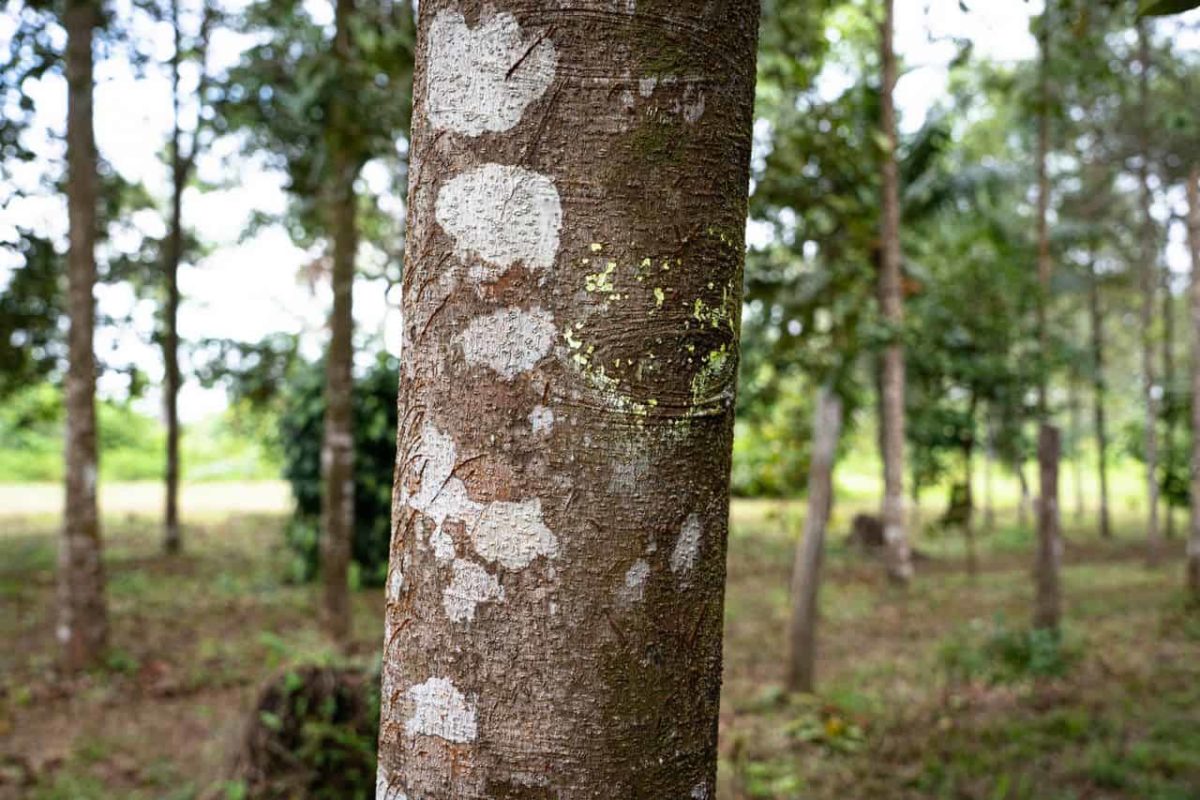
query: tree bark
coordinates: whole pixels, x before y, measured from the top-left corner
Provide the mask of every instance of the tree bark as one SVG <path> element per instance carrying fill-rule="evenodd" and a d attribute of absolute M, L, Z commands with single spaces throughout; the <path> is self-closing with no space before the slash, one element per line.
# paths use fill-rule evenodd
<path fill-rule="evenodd" d="M 1164 431 L 1163 462 L 1164 473 L 1171 476 L 1175 466 L 1175 451 L 1173 443 L 1175 436 L 1176 422 L 1175 405 L 1176 401 L 1175 388 L 1175 362 L 1174 358 L 1175 322 L 1174 306 L 1170 280 L 1170 268 L 1165 259 L 1159 271 L 1161 278 L 1162 351 L 1163 385 L 1162 403 Z M 1164 533 L 1167 540 L 1175 539 L 1175 516 L 1170 497 L 1163 496 Z"/>
<path fill-rule="evenodd" d="M 57 635 L 66 669 L 77 670 L 93 664 L 106 646 L 108 632 L 101 539 L 96 497 L 97 463 L 95 400 L 95 361 L 93 349 L 95 262 L 94 252 L 97 223 L 97 157 L 93 129 L 93 33 L 100 20 L 98 6 L 88 0 L 69 1 L 62 19 L 67 32 L 66 72 L 68 85 L 67 135 L 69 243 L 68 264 L 68 369 L 66 377 L 65 508 L 58 571 L 58 608 Z"/>
<path fill-rule="evenodd" d="M 1187 550 L 1187 584 L 1191 598 L 1195 601 L 1200 601 L 1200 435 L 1195 434 L 1200 431 L 1200 166 L 1192 168 L 1187 181 L 1188 215 L 1187 219 L 1188 243 L 1191 259 L 1191 284 L 1190 289 L 1192 354 L 1191 373 L 1192 409 L 1192 421 L 1193 431 L 1191 453 L 1191 498 L 1190 535 Z"/>
<path fill-rule="evenodd" d="M 180 113 L 180 69 L 183 45 L 180 27 L 178 2 L 173 2 L 171 10 L 174 33 L 174 50 L 171 61 L 173 122 L 171 149 L 172 196 L 164 263 L 166 294 L 163 309 L 163 340 L 164 380 L 163 395 L 166 436 L 164 548 L 167 553 L 177 553 L 181 548 L 178 505 L 179 478 L 180 474 L 178 400 L 181 380 L 178 353 L 178 310 L 180 302 L 178 274 L 183 255 L 182 202 L 189 170 L 182 152 L 182 137 Z"/>
<path fill-rule="evenodd" d="M 1085 500 L 1084 495 L 1082 435 L 1082 407 L 1077 376 L 1072 374 L 1068 382 L 1071 435 L 1074 505 L 1074 519 L 1077 524 L 1082 522 L 1085 515 Z"/>
<path fill-rule="evenodd" d="M 1041 496 L 1037 505 L 1039 537 L 1035 570 L 1035 582 L 1036 590 L 1034 620 L 1034 628 L 1058 631 L 1061 617 L 1061 601 L 1059 580 L 1062 552 L 1062 545 L 1058 529 L 1059 519 L 1059 495 L 1058 478 L 1061 449 L 1061 435 L 1057 427 L 1043 423 L 1039 430 L 1038 456 L 1040 472 Z"/>
<path fill-rule="evenodd" d="M 1109 505 L 1108 466 L 1107 458 L 1108 450 L 1106 413 L 1105 344 L 1104 319 L 1097 266 L 1093 260 L 1089 268 L 1089 298 L 1093 368 L 1093 411 L 1098 463 L 1099 511 L 1099 533 L 1105 540 L 1112 537 Z"/>
<path fill-rule="evenodd" d="M 352 628 L 348 575 L 355 521 L 354 510 L 353 355 L 353 318 L 352 297 L 358 237 L 354 183 L 359 167 L 352 145 L 350 114 L 343 91 L 332 102 L 328 140 L 332 171 L 329 204 L 329 217 L 333 245 L 332 276 L 333 304 L 329 322 L 330 338 L 326 359 L 326 406 L 322 451 L 323 487 L 322 554 L 323 614 L 326 631 L 335 641 L 346 641 Z M 337 0 L 334 52 L 344 76 L 351 56 L 350 22 L 354 13 L 353 0 Z"/>
<path fill-rule="evenodd" d="M 712 798 L 714 794 L 730 464 L 759 4 L 749 0 L 631 4 L 620 13 L 591 0 L 569 10 L 547 0 L 519 4 L 433 1 L 420 3 L 409 212 L 397 474 L 387 598 L 377 798 L 435 800 L 497 798 Z"/>
<path fill-rule="evenodd" d="M 1034 622 L 1036 627 L 1058 630 L 1060 613 L 1059 572 L 1061 548 L 1058 491 L 1058 469 L 1061 450 L 1061 436 L 1059 430 L 1052 425 L 1048 399 L 1048 377 L 1044 369 L 1039 380 L 1038 399 L 1039 429 L 1038 455 L 1040 482 L 1040 496 L 1037 505 L 1037 559 L 1035 571 L 1036 592 Z M 1040 56 L 1039 77 L 1041 101 L 1038 117 L 1037 178 L 1038 188 L 1038 274 L 1040 291 L 1037 306 L 1038 335 L 1043 359 L 1049 352 L 1051 343 L 1048 322 L 1048 308 L 1051 298 L 1052 263 L 1049 228 L 1050 179 L 1048 173 L 1048 160 L 1050 147 L 1050 89 L 1051 7 L 1049 3 L 1043 17 L 1040 35 Z"/>
<path fill-rule="evenodd" d="M 984 472 L 984 526 L 986 531 L 993 532 L 996 527 L 996 519 L 994 493 L 995 441 L 995 424 L 991 408 L 989 406 L 987 420 Z"/>
<path fill-rule="evenodd" d="M 1141 151 L 1138 172 L 1142 221 L 1141 238 L 1142 251 L 1140 279 L 1142 297 L 1141 312 L 1142 360 L 1144 409 L 1144 456 L 1145 460 L 1148 513 L 1147 518 L 1147 561 L 1150 566 L 1156 566 L 1161 558 L 1162 542 L 1159 528 L 1158 441 L 1157 431 L 1158 409 L 1154 345 L 1154 320 L 1157 249 L 1155 227 L 1152 211 L 1152 192 L 1149 175 L 1150 145 L 1150 132 L 1148 128 L 1150 54 L 1148 36 L 1144 20 L 1139 19 L 1137 25 L 1141 71 L 1139 78 L 1140 116 L 1139 131 Z"/>
<path fill-rule="evenodd" d="M 969 407 L 969 417 L 972 427 L 963 446 L 966 514 L 963 520 L 963 530 L 966 555 L 966 566 L 968 577 L 973 580 L 978 576 L 978 559 L 976 537 L 974 505 L 974 456 L 976 448 L 976 440 L 974 429 L 978 404 L 977 398 L 973 395 Z"/>
<path fill-rule="evenodd" d="M 894 27 L 894 0 L 884 0 L 884 18 L 879 31 L 883 74 L 881 93 L 881 126 L 886 145 L 881 168 L 882 193 L 880 301 L 884 319 L 893 329 L 894 335 L 899 337 L 903 324 L 902 259 L 900 228 L 899 172 L 896 157 L 898 142 L 894 101 L 897 67 L 893 45 Z M 884 495 L 882 510 L 889 579 L 900 584 L 907 584 L 912 577 L 913 569 L 905 523 L 904 502 L 905 384 L 905 359 L 902 343 L 895 341 L 886 347 L 883 356 L 881 435 L 884 476 Z"/>
<path fill-rule="evenodd" d="M 789 634 L 789 658 L 786 679 L 787 688 L 793 692 L 813 693 L 815 685 L 816 637 L 821 566 L 823 561 L 825 537 L 833 501 L 833 473 L 842 420 L 842 403 L 837 395 L 827 388 L 819 393 L 814 423 L 815 442 L 809 474 L 808 493 L 808 509 L 802 541 L 796 549 L 791 586 L 792 616 Z"/>

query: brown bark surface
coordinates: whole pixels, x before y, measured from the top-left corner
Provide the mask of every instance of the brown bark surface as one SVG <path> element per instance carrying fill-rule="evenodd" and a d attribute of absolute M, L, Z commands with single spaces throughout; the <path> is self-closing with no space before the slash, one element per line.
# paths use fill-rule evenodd
<path fill-rule="evenodd" d="M 352 296 L 358 238 L 354 182 L 360 167 L 352 148 L 350 116 L 352 112 L 340 95 L 332 104 L 328 141 L 332 166 L 329 206 L 329 219 L 333 245 L 332 274 L 333 303 L 329 323 L 330 337 L 326 360 L 326 406 L 322 451 L 323 487 L 321 569 L 323 588 L 323 615 L 327 633 L 338 642 L 346 639 L 350 632 L 351 620 L 348 574 L 354 526 L 353 348 L 353 319 Z M 350 25 L 354 11 L 353 0 L 337 0 L 334 53 L 343 67 L 350 57 Z"/>
<path fill-rule="evenodd" d="M 905 383 L 905 358 L 902 344 L 897 342 L 888 346 L 883 353 L 881 436 L 884 483 L 882 516 L 887 544 L 887 566 L 889 578 L 903 585 L 911 579 L 913 570 L 905 522 L 904 499 Z M 903 325 L 902 262 L 900 227 L 899 173 L 896 158 L 897 140 L 894 89 L 897 78 L 897 64 L 893 46 L 894 24 L 894 1 L 884 0 L 885 13 L 880 35 L 883 78 L 881 93 L 881 126 L 888 148 L 882 159 L 882 195 L 880 301 L 884 320 L 899 333 Z"/>
<path fill-rule="evenodd" d="M 1059 576 L 1061 567 L 1062 547 L 1059 527 L 1059 465 L 1061 454 L 1061 435 L 1059 429 L 1051 425 L 1044 424 L 1039 427 L 1038 456 L 1040 474 L 1041 496 L 1037 507 L 1039 536 L 1035 566 L 1035 593 L 1034 628 L 1058 630 L 1061 622 L 1061 597 Z"/>
<path fill-rule="evenodd" d="M 1190 308 L 1192 357 L 1191 370 L 1192 414 L 1193 431 L 1200 431 L 1200 167 L 1194 167 L 1190 172 L 1187 183 L 1188 213 L 1187 221 L 1188 243 L 1191 259 Z M 1192 464 L 1191 477 L 1191 503 L 1190 534 L 1187 549 L 1187 584 L 1192 600 L 1200 601 L 1200 436 L 1193 435 L 1191 453 Z"/>
<path fill-rule="evenodd" d="M 1093 368 L 1093 408 L 1094 426 L 1097 450 L 1097 473 L 1099 493 L 1099 533 L 1104 538 L 1112 538 L 1109 506 L 1107 420 L 1105 403 L 1107 390 L 1105 376 L 1105 342 L 1104 319 L 1097 268 L 1094 261 L 1089 270 L 1089 305 Z"/>
<path fill-rule="evenodd" d="M 56 634 L 62 648 L 64 667 L 78 670 L 94 663 L 106 644 L 108 627 L 104 593 L 102 550 L 96 497 L 97 471 L 95 393 L 95 360 L 93 351 L 96 215 L 97 189 L 97 157 L 94 139 L 92 106 L 93 82 L 92 40 L 99 18 L 97 6 L 84 0 L 68 3 L 63 19 L 67 34 L 66 72 L 68 85 L 67 133 L 69 242 L 68 265 L 68 369 L 66 377 L 65 510 L 58 569 L 58 617 Z"/>
<path fill-rule="evenodd" d="M 1139 86 L 1141 121 L 1139 129 L 1141 151 L 1138 172 L 1142 221 L 1141 238 L 1142 253 L 1140 270 L 1142 359 L 1144 410 L 1144 451 L 1148 508 L 1146 527 L 1148 564 L 1157 565 L 1161 556 L 1162 545 L 1159 524 L 1158 443 L 1158 408 L 1154 344 L 1154 319 L 1157 279 L 1157 238 L 1152 211 L 1152 192 L 1149 167 L 1150 133 L 1148 126 L 1149 71 L 1151 64 L 1148 36 L 1144 19 L 1137 22 L 1140 67 Z"/>
<path fill-rule="evenodd" d="M 758 3 L 646 2 L 631 5 L 431 1 L 419 7 L 396 487 L 386 615 L 378 797 L 393 800 L 708 798 L 714 797 L 728 496 L 754 79 Z"/>
<path fill-rule="evenodd" d="M 1037 507 L 1037 550 L 1035 568 L 1036 589 L 1034 619 L 1035 627 L 1057 630 L 1060 622 L 1059 574 L 1061 555 L 1058 479 L 1061 439 L 1060 431 L 1052 425 L 1048 400 L 1047 375 L 1043 371 L 1038 390 L 1038 409 L 1039 425 L 1038 458 L 1040 483 Z M 1050 6 L 1046 8 L 1040 35 L 1040 99 L 1037 158 L 1038 220 L 1037 267 L 1040 291 L 1037 306 L 1037 323 L 1040 346 L 1044 357 L 1048 355 L 1051 341 L 1048 320 L 1053 266 L 1049 230 L 1049 209 L 1051 185 L 1048 172 L 1051 114 L 1050 62 L 1051 34 Z"/>
<path fill-rule="evenodd" d="M 172 6 L 172 21 L 174 29 L 174 50 L 171 61 L 173 120 L 171 147 L 172 196 L 167 238 L 164 255 L 164 276 L 166 292 L 163 308 L 163 341 L 164 378 L 163 395 L 166 442 L 164 532 L 164 550 L 169 553 L 177 553 L 182 547 L 179 525 L 178 492 L 180 477 L 178 399 L 181 381 L 178 353 L 178 312 L 180 301 L 178 274 L 183 255 L 182 203 L 184 191 L 190 170 L 190 161 L 182 152 L 180 69 L 183 49 L 177 1 Z"/>
<path fill-rule="evenodd" d="M 824 388 L 819 394 L 814 422 L 815 440 L 808 481 L 808 508 L 802 540 L 796 549 L 791 586 L 792 616 L 789 631 L 789 654 L 785 684 L 790 691 L 812 693 L 815 687 L 816 631 L 818 619 L 818 599 L 826 533 L 833 502 L 833 474 L 842 421 L 842 404 L 839 396 Z"/>

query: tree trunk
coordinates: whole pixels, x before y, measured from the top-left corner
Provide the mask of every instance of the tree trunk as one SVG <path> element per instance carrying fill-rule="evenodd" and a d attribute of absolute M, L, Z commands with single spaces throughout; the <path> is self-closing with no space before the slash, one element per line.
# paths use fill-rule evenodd
<path fill-rule="evenodd" d="M 1077 377 L 1073 374 L 1068 382 L 1072 457 L 1074 501 L 1074 519 L 1076 523 L 1081 523 L 1085 515 L 1085 506 L 1083 472 L 1082 427 L 1082 408 Z"/>
<path fill-rule="evenodd" d="M 899 337 L 903 326 L 902 257 L 900 238 L 899 172 L 896 157 L 897 139 L 894 97 L 897 69 L 893 43 L 894 21 L 894 0 L 884 0 L 885 13 L 880 32 L 883 84 L 881 90 L 881 126 L 887 145 L 882 161 L 882 205 L 880 299 L 884 319 L 893 329 L 893 335 Z M 881 435 L 884 473 L 884 496 L 882 511 L 889 578 L 900 584 L 907 584 L 914 573 L 905 525 L 903 481 L 905 426 L 905 358 L 902 344 L 896 340 L 885 349 L 883 356 Z"/>
<path fill-rule="evenodd" d="M 1191 452 L 1192 465 L 1191 474 L 1191 504 L 1190 535 L 1187 550 L 1187 582 L 1190 595 L 1193 600 L 1200 601 L 1200 436 L 1195 432 L 1200 432 L 1200 166 L 1191 169 L 1187 183 L 1188 211 L 1188 242 L 1191 259 L 1191 294 L 1192 352 L 1191 377 L 1193 434 Z"/>
<path fill-rule="evenodd" d="M 410 190 L 398 457 L 387 601 L 377 797 L 470 800 L 485 798 L 710 798 L 714 796 L 730 465 L 754 80 L 758 2 L 631 4 L 619 14 L 599 2 L 569 10 L 547 0 L 521 4 L 420 3 Z"/>
<path fill-rule="evenodd" d="M 1104 319 L 1096 264 L 1093 260 L 1089 270 L 1089 296 L 1093 366 L 1094 423 L 1098 463 L 1099 507 L 1099 523 L 1100 535 L 1107 539 L 1112 537 L 1110 518 L 1107 461 L 1108 449 L 1105 400 L 1106 396 Z"/>
<path fill-rule="evenodd" d="M 994 494 L 995 442 L 995 426 L 991 408 L 989 406 L 987 421 L 984 472 L 984 526 L 986 531 L 993 532 L 996 527 L 996 520 Z"/>
<path fill-rule="evenodd" d="M 796 550 L 791 585 L 792 612 L 786 685 L 791 692 L 812 693 L 815 685 L 816 635 L 821 568 L 823 559 L 825 537 L 833 500 L 833 473 L 842 420 L 842 404 L 840 398 L 829 389 L 822 389 L 819 394 L 814 424 L 815 442 L 809 474 L 808 493 L 808 508 L 803 539 Z"/>
<path fill-rule="evenodd" d="M 163 395 L 166 438 L 164 548 L 167 553 L 177 553 L 181 548 L 178 508 L 178 493 L 180 476 L 178 401 L 181 380 L 178 356 L 178 333 L 177 320 L 180 301 L 178 273 L 183 253 L 182 200 L 188 172 L 181 149 L 180 90 L 180 67 L 183 49 L 177 2 L 173 2 L 174 50 L 171 61 L 173 122 L 171 149 L 172 200 L 164 260 L 166 295 L 163 308 L 163 340 L 164 380 Z"/>
<path fill-rule="evenodd" d="M 329 216 L 333 245 L 332 274 L 333 304 L 329 322 L 330 340 L 326 360 L 326 409 L 322 453 L 323 484 L 322 557 L 321 566 L 324 601 L 323 614 L 326 631 L 335 641 L 347 640 L 352 626 L 348 579 L 354 524 L 353 343 L 353 320 L 352 297 L 358 237 L 354 183 L 359 167 L 351 146 L 350 112 L 341 94 L 332 102 L 328 142 L 332 167 L 329 206 Z M 337 0 L 334 52 L 345 76 L 350 55 L 350 22 L 354 11 L 353 0 Z"/>
<path fill-rule="evenodd" d="M 1019 483 L 1020 495 L 1018 507 L 1018 525 L 1023 529 L 1028 526 L 1029 518 L 1031 512 L 1032 502 L 1030 487 L 1025 474 L 1025 468 L 1024 463 L 1018 463 L 1015 469 L 1016 474 Z"/>
<path fill-rule="evenodd" d="M 965 484 L 967 509 L 963 522 L 963 526 L 966 554 L 966 565 L 968 577 L 974 580 L 979 573 L 975 523 L 973 477 L 975 443 L 973 437 L 965 444 L 964 455 L 965 473 L 964 478 Z"/>
<path fill-rule="evenodd" d="M 1061 613 L 1061 603 L 1059 579 L 1062 551 L 1061 539 L 1058 532 L 1059 512 L 1058 472 L 1061 449 L 1061 434 L 1055 426 L 1044 424 L 1039 429 L 1038 455 L 1040 474 L 1041 496 L 1037 508 L 1039 533 L 1035 577 L 1036 590 L 1034 620 L 1034 628 L 1057 631 L 1060 625 Z"/>
<path fill-rule="evenodd" d="M 1159 488 L 1157 477 L 1158 459 L 1158 443 L 1157 430 L 1158 410 L 1154 345 L 1154 319 L 1157 251 L 1155 225 L 1152 213 L 1152 192 L 1149 176 L 1149 141 L 1148 118 L 1150 53 L 1145 21 L 1139 19 L 1137 26 L 1139 41 L 1141 72 L 1139 77 L 1141 157 L 1138 169 L 1142 223 L 1141 235 L 1142 257 L 1140 276 L 1142 299 L 1141 312 L 1142 360 L 1144 407 L 1144 456 L 1145 460 L 1148 513 L 1147 522 L 1147 561 L 1152 566 L 1158 565 L 1162 547 L 1158 516 Z"/>
<path fill-rule="evenodd" d="M 93 130 L 93 77 L 92 38 L 100 17 L 96 4 L 81 0 L 67 4 L 63 19 L 67 34 L 66 68 L 68 87 L 67 133 L 69 242 L 68 265 L 68 369 L 66 377 L 65 509 L 58 570 L 58 612 L 57 635 L 66 669 L 77 670 L 93 664 L 106 645 L 108 628 L 104 592 L 102 549 L 96 497 L 97 465 L 95 402 L 95 361 L 93 349 L 95 261 L 94 250 L 97 222 L 97 158 Z"/>
<path fill-rule="evenodd" d="M 1164 261 L 1159 271 L 1161 278 L 1162 352 L 1163 380 L 1162 408 L 1164 419 L 1164 436 L 1163 457 L 1165 474 L 1172 475 L 1175 467 L 1175 451 L 1173 443 L 1175 437 L 1176 419 L 1175 369 L 1174 352 L 1175 327 L 1173 298 L 1170 281 L 1170 266 Z M 1164 532 L 1167 540 L 1175 539 L 1175 516 L 1170 497 L 1163 497 Z"/>
<path fill-rule="evenodd" d="M 1040 496 L 1037 505 L 1037 520 L 1038 552 L 1035 572 L 1036 592 L 1034 620 L 1036 627 L 1058 629 L 1060 612 L 1059 573 L 1061 547 L 1058 490 L 1058 470 L 1061 451 L 1061 436 L 1059 430 L 1052 425 L 1048 399 L 1048 377 L 1043 369 L 1039 384 L 1038 398 L 1039 430 L 1038 455 L 1040 483 Z M 1038 118 L 1037 180 L 1038 186 L 1038 272 L 1040 292 L 1037 307 L 1038 334 L 1043 358 L 1049 353 L 1050 345 L 1048 310 L 1051 298 L 1052 263 L 1049 230 L 1050 179 L 1048 173 L 1048 161 L 1050 146 L 1050 55 L 1051 5 L 1047 4 L 1040 35 L 1040 90 L 1041 100 Z"/>

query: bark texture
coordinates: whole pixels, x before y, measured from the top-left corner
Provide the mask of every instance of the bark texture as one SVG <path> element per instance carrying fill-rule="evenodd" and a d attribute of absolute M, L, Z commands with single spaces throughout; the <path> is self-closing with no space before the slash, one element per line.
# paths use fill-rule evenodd
<path fill-rule="evenodd" d="M 178 492 L 180 471 L 178 401 L 181 379 L 178 354 L 178 312 L 180 301 L 178 274 L 183 255 L 182 205 L 184 191 L 190 170 L 190 160 L 182 151 L 180 71 L 183 47 L 178 2 L 171 6 L 174 34 L 174 50 L 171 61 L 173 120 L 171 147 L 172 196 L 163 268 L 166 293 L 162 310 L 163 318 L 162 345 L 164 368 L 163 398 L 166 442 L 164 532 L 164 550 L 169 553 L 177 553 L 182 546 L 179 525 Z"/>
<path fill-rule="evenodd" d="M 758 3 L 645 2 L 618 8 L 591 0 L 567 9 L 547 1 L 494 3 L 430 1 L 419 7 L 396 487 L 386 615 L 378 797 L 393 800 L 712 798 L 715 778 L 728 496 L 758 13 Z"/>
<path fill-rule="evenodd" d="M 323 481 L 321 570 L 323 589 L 323 614 L 326 631 L 334 640 L 344 641 L 350 633 L 351 617 L 348 575 L 354 528 L 353 343 L 353 317 L 352 298 L 358 237 L 354 182 L 360 168 L 353 149 L 348 100 L 339 94 L 332 102 L 328 143 L 332 168 L 328 208 L 333 253 L 331 278 L 333 301 L 329 324 L 330 338 L 326 358 L 326 405 L 322 449 L 322 477 Z M 350 26 L 354 9 L 353 0 L 337 0 L 334 54 L 344 70 L 350 56 Z"/>
<path fill-rule="evenodd" d="M 96 498 L 97 468 L 95 396 L 95 360 L 93 351 L 96 215 L 97 191 L 97 160 L 93 128 L 93 34 L 99 20 L 98 6 L 88 0 L 71 0 L 63 14 L 67 37 L 66 71 L 68 86 L 67 134 L 69 242 L 68 265 L 68 371 L 66 376 L 65 509 L 58 569 L 58 608 L 57 635 L 66 669 L 78 670 L 94 663 L 106 644 L 108 628 L 104 592 L 102 549 Z"/>
<path fill-rule="evenodd" d="M 1157 430 L 1158 408 L 1154 344 L 1154 319 L 1156 292 L 1157 235 L 1152 212 L 1152 192 L 1149 167 L 1150 133 L 1148 125 L 1150 50 L 1145 20 L 1139 20 L 1137 24 L 1140 66 L 1139 89 L 1141 120 L 1139 131 L 1141 152 L 1138 169 L 1142 223 L 1140 283 L 1142 298 L 1140 315 L 1142 346 L 1142 371 L 1144 406 L 1144 452 L 1148 508 L 1146 526 L 1148 564 L 1157 565 L 1161 557 L 1162 544 L 1159 523 L 1158 442 Z"/>
<path fill-rule="evenodd" d="M 815 686 L 816 638 L 820 579 L 826 533 L 833 502 L 833 474 L 842 421 L 842 404 L 840 398 L 827 388 L 819 393 L 814 423 L 815 441 L 808 482 L 808 507 L 803 538 L 796 550 L 791 583 L 792 615 L 789 632 L 789 653 L 786 682 L 789 691 L 812 693 Z"/>
<path fill-rule="evenodd" d="M 1039 536 L 1035 568 L 1035 594 L 1034 628 L 1058 631 L 1061 619 L 1061 597 L 1059 576 L 1061 567 L 1062 547 L 1059 529 L 1059 465 L 1061 453 L 1061 434 L 1055 426 L 1044 424 L 1039 428 L 1038 455 L 1040 474 L 1041 496 L 1037 507 Z"/>
<path fill-rule="evenodd" d="M 1191 259 L 1190 307 L 1192 359 L 1191 368 L 1192 416 L 1193 431 L 1200 431 L 1200 167 L 1194 167 L 1189 174 L 1187 184 L 1188 212 L 1187 222 L 1188 242 Z M 1200 436 L 1192 435 L 1191 501 L 1190 534 L 1187 549 L 1187 585 L 1191 598 L 1195 601 L 1200 601 Z"/>
<path fill-rule="evenodd" d="M 888 148 L 882 159 L 882 205 L 880 299 L 884 320 L 899 334 L 903 324 L 902 261 L 900 226 L 899 172 L 896 159 L 897 139 L 894 89 L 897 78 L 897 63 L 893 45 L 894 25 L 894 0 L 884 0 L 885 13 L 880 35 L 883 76 L 881 103 L 881 126 Z M 905 383 L 905 359 L 902 343 L 896 342 L 886 348 L 883 355 L 881 437 L 884 472 L 884 494 L 882 517 L 887 545 L 887 566 L 889 578 L 904 585 L 912 578 L 913 568 L 905 523 L 904 500 Z"/>
<path fill-rule="evenodd" d="M 1097 474 L 1099 493 L 1099 533 L 1105 539 L 1112 537 L 1109 506 L 1107 421 L 1106 414 L 1105 344 L 1104 320 L 1099 280 L 1094 261 L 1089 270 L 1089 305 L 1093 368 L 1093 415 L 1097 452 Z"/>
<path fill-rule="evenodd" d="M 1038 540 L 1035 573 L 1036 590 L 1034 620 L 1035 627 L 1058 630 L 1060 618 L 1059 576 L 1061 552 L 1058 488 L 1059 460 L 1061 456 L 1061 436 L 1059 430 L 1052 425 L 1048 399 L 1048 377 L 1044 369 L 1039 382 L 1038 397 L 1039 435 L 1038 448 L 1040 494 L 1037 506 L 1037 534 Z M 1051 141 L 1050 132 L 1051 90 L 1050 86 L 1051 8 L 1048 4 L 1040 34 L 1040 107 L 1038 117 L 1037 177 L 1038 191 L 1038 226 L 1037 267 L 1040 291 L 1037 306 L 1037 322 L 1040 347 L 1044 358 L 1048 355 L 1050 347 L 1048 309 L 1051 299 L 1052 260 L 1049 227 L 1050 178 L 1048 172 L 1048 160 Z"/>

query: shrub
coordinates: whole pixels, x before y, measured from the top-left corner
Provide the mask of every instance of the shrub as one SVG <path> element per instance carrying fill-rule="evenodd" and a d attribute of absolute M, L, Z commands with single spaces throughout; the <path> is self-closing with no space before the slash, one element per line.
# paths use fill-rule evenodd
<path fill-rule="evenodd" d="M 366 585 L 381 586 L 386 576 L 390 531 L 390 513 L 397 419 L 398 362 L 393 358 L 382 355 L 366 373 L 356 378 L 353 401 L 355 453 L 355 525 L 352 556 L 360 581 Z M 296 503 L 296 512 L 286 531 L 288 545 L 293 554 L 288 577 L 297 582 L 313 580 L 319 569 L 320 514 L 322 501 L 321 454 L 325 408 L 323 363 L 299 364 L 292 372 L 284 393 L 279 425 L 284 477 L 289 481 Z"/>
<path fill-rule="evenodd" d="M 948 678 L 953 682 L 983 680 L 992 683 L 1017 683 L 1025 680 L 1061 677 L 1067 673 L 1079 657 L 1078 647 L 1065 642 L 1061 633 L 1043 629 L 1013 629 L 1006 626 L 1003 618 L 997 618 L 991 629 L 981 636 L 979 627 L 955 633 L 942 646 L 939 653 L 939 661 Z"/>

